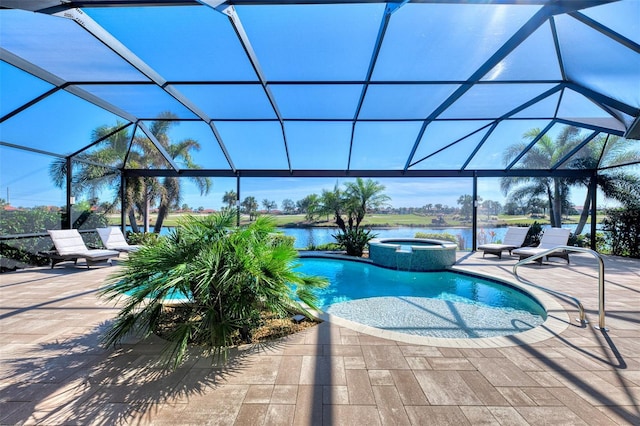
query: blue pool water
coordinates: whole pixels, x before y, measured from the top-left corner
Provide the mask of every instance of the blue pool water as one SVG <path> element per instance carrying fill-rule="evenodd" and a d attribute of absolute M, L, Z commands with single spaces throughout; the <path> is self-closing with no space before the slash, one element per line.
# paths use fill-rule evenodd
<path fill-rule="evenodd" d="M 412 272 L 392 270 L 361 262 L 316 258 L 302 258 L 297 270 L 306 274 L 323 276 L 329 279 L 331 285 L 319 292 L 321 310 L 330 314 L 369 326 L 403 333 L 433 337 L 462 338 L 488 337 L 509 335 L 528 330 L 542 324 L 546 318 L 546 312 L 538 302 L 517 288 L 475 276 L 453 272 Z"/>

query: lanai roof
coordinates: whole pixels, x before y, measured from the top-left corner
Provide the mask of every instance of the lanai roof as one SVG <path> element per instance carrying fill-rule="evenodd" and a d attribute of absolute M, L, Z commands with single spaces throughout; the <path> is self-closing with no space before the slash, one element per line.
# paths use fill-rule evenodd
<path fill-rule="evenodd" d="M 102 142 L 90 139 L 91 130 L 103 125 L 123 127 L 160 145 L 149 130 L 151 121 L 169 117 L 203 146 L 196 161 L 203 168 L 196 173 L 212 175 L 299 176 L 495 174 L 521 171 L 528 152 L 540 139 L 528 139 L 527 148 L 508 164 L 502 159 L 506 147 L 522 141 L 522 135 L 534 127 L 554 139 L 566 125 L 580 127 L 583 142 L 543 173 L 565 170 L 571 159 L 603 135 L 627 136 L 629 146 L 638 149 L 640 133 L 640 3 L 636 0 L 432 0 L 392 2 L 366 1 L 300 1 L 134 0 L 36 1 L 0 0 L 0 64 L 2 99 L 0 106 L 0 145 L 65 156 L 94 151 Z M 166 171 L 194 173 L 167 157 Z M 598 168 L 616 166 L 603 157 Z"/>

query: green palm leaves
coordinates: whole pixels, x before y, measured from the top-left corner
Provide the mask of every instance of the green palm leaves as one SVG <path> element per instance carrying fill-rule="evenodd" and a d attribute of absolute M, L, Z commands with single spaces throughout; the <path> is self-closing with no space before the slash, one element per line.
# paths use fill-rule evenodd
<path fill-rule="evenodd" d="M 116 344 L 134 332 L 148 335 L 166 326 L 169 312 L 171 316 L 170 331 L 165 334 L 168 342 L 165 354 L 174 367 L 183 361 L 190 343 L 195 344 L 216 355 L 224 353 L 225 348 L 231 345 L 238 332 L 244 335 L 259 322 L 261 311 L 267 311 L 286 316 L 296 311 L 310 315 L 306 307 L 316 309 L 314 289 L 326 286 L 326 279 L 301 275 L 294 270 L 297 253 L 293 247 L 272 236 L 275 228 L 271 218 L 259 216 L 253 224 L 239 228 L 232 227 L 233 216 L 229 211 L 203 218 L 187 217 L 172 234 L 155 245 L 147 246 L 130 256 L 121 271 L 112 278 L 112 284 L 101 293 L 107 299 L 123 301 L 122 309 L 103 340 L 106 345 Z M 185 301 L 171 308 L 166 307 L 167 296 L 178 291 L 186 297 Z"/>

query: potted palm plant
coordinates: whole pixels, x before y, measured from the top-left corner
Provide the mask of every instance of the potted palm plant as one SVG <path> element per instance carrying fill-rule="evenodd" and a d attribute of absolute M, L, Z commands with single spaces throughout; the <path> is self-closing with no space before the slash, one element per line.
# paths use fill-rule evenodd
<path fill-rule="evenodd" d="M 168 343 L 164 353 L 166 360 L 175 367 L 181 364 L 190 345 L 197 345 L 216 355 L 225 354 L 239 334 L 247 341 L 250 337 L 250 331 L 259 323 L 261 311 L 284 316 L 301 313 L 311 317 L 309 309 L 316 309 L 316 297 L 313 290 L 328 285 L 324 278 L 304 275 L 295 271 L 297 252 L 286 239 L 274 237 L 275 227 L 272 219 L 263 216 L 245 227 L 234 227 L 231 211 L 200 218 L 187 216 L 170 235 L 130 255 L 119 272 L 111 276 L 110 285 L 101 292 L 102 297 L 122 303 L 121 310 L 103 337 L 104 345 L 115 345 L 131 334 L 136 333 L 147 336 L 161 329 Z M 177 293 L 182 296 L 182 301 L 167 308 L 168 300 Z"/>

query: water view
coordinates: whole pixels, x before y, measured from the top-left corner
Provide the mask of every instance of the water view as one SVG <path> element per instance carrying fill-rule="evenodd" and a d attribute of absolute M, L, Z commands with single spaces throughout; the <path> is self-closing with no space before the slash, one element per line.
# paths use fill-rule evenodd
<path fill-rule="evenodd" d="M 380 238 L 413 238 L 417 232 L 423 233 L 436 234 L 447 233 L 456 236 L 458 240 L 459 248 L 463 250 L 470 250 L 472 243 L 472 228 L 437 228 L 415 227 L 397 227 L 395 228 L 377 228 L 373 229 L 373 233 Z M 309 228 L 279 228 L 284 234 L 295 238 L 294 248 L 298 249 L 305 249 L 311 247 L 336 242 L 332 235 L 338 232 L 337 228 L 313 227 Z M 507 227 L 493 227 L 491 228 L 478 228 L 478 244 L 501 241 L 506 233 Z M 170 227 L 164 227 L 161 234 L 169 233 Z M 563 228 L 575 229 L 575 225 L 564 225 Z"/>

